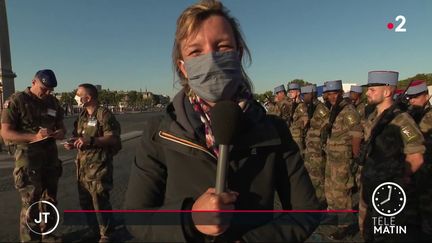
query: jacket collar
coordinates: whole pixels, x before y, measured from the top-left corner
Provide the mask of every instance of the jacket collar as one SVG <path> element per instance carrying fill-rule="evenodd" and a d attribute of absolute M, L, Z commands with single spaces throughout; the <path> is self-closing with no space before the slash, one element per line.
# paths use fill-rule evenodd
<path fill-rule="evenodd" d="M 234 148 L 249 148 L 281 145 L 281 138 L 272 122 L 267 117 L 263 108 L 253 100 L 244 114 L 243 122 L 238 133 L 237 138 L 234 142 Z M 181 139 L 185 139 L 205 147 L 205 141 L 203 127 L 198 114 L 194 111 L 185 94 L 184 90 L 181 90 L 173 99 L 172 103 L 167 108 L 167 115 L 171 120 L 165 132 L 175 136 Z"/>
<path fill-rule="evenodd" d="M 196 130 L 201 126 L 198 114 L 194 112 L 192 106 L 188 100 L 183 89 L 178 93 L 177 93 L 172 102 L 167 109 L 167 115 L 172 119 L 169 125 L 168 132 L 172 132 L 176 135 L 189 139 L 194 140 L 200 140 L 197 134 L 196 135 Z"/>

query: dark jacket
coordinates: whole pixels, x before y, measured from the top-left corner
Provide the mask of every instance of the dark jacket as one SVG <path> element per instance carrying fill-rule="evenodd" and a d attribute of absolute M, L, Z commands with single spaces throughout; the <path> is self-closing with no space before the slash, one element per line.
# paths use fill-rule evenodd
<path fill-rule="evenodd" d="M 125 201 L 125 209 L 151 209 L 190 210 L 195 200 L 209 188 L 215 185 L 217 158 L 205 147 L 204 131 L 198 115 L 193 110 L 182 90 L 167 108 L 166 114 L 146 121 L 143 133 L 131 171 L 130 179 Z M 273 210 L 275 191 L 279 196 L 284 210 L 314 210 L 319 208 L 314 190 L 297 148 L 284 121 L 278 118 L 265 115 L 265 111 L 254 102 L 246 113 L 234 146 L 230 146 L 230 158 L 228 180 L 228 188 L 240 193 L 235 206 L 236 210 Z M 235 214 L 232 219 L 230 229 L 216 240 L 227 241 L 243 240 L 248 242 L 303 241 L 314 231 L 320 221 L 316 214 L 285 213 L 277 216 L 272 215 L 252 217 L 247 223 Z M 197 231 L 189 215 L 182 213 L 169 225 L 156 225 L 157 218 L 164 216 L 156 213 L 147 225 L 130 225 L 129 229 L 134 236 L 145 241 L 164 241 L 175 242 L 196 241 L 201 242 L 209 238 Z"/>

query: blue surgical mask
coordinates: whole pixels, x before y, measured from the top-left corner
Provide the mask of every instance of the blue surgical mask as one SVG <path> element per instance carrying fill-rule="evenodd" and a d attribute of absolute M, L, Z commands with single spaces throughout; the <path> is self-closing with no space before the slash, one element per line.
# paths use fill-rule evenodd
<path fill-rule="evenodd" d="M 196 95 L 205 100 L 211 102 L 217 102 L 221 100 L 231 100 L 234 96 L 240 87 L 245 81 L 242 72 L 241 63 L 238 52 L 234 51 L 227 52 L 213 52 L 189 59 L 185 61 L 185 67 L 188 77 L 188 85 Z"/>

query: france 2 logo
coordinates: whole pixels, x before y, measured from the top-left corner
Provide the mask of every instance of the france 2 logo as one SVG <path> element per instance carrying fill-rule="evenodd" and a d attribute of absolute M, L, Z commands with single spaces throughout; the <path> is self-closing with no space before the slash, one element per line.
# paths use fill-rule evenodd
<path fill-rule="evenodd" d="M 405 16 L 401 15 L 398 15 L 395 19 L 396 22 L 400 21 L 399 25 L 396 27 L 394 31 L 397 32 L 404 32 L 408 31 L 404 27 L 406 23 L 406 19 Z M 391 22 L 387 24 L 387 28 L 390 30 L 392 30 L 394 28 L 394 24 Z"/>

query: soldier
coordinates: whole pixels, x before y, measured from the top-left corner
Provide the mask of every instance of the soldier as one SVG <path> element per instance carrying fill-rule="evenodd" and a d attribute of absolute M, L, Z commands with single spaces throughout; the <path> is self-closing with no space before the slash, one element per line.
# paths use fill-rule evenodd
<path fill-rule="evenodd" d="M 277 111 L 276 113 L 276 106 L 275 102 L 274 102 L 272 97 L 265 97 L 263 106 L 264 106 L 265 109 L 267 114 L 269 114 L 276 115 Z"/>
<path fill-rule="evenodd" d="M 328 99 L 332 106 L 330 112 L 328 123 L 326 129 L 326 133 L 324 137 L 327 137 L 325 150 L 326 154 L 325 185 L 325 193 L 329 210 L 349 210 L 353 209 L 352 200 L 352 193 L 354 178 L 352 173 L 353 163 L 353 158 L 358 157 L 362 135 L 362 129 L 359 115 L 352 104 L 348 104 L 342 97 L 342 83 L 340 79 L 336 81 L 330 81 L 326 83 L 326 87 L 328 95 Z M 338 229 L 330 235 L 330 238 L 338 240 L 345 238 L 348 231 L 348 225 L 345 223 L 340 223 Z"/>
<path fill-rule="evenodd" d="M 288 86 L 288 97 L 287 101 L 290 103 L 287 103 L 287 109 L 286 118 L 288 126 L 289 127 L 290 127 L 292 122 L 295 110 L 296 109 L 298 104 L 301 102 L 300 95 L 300 85 L 297 83 L 288 83 L 287 88 Z"/>
<path fill-rule="evenodd" d="M 40 201 L 47 201 L 55 205 L 57 204 L 57 192 L 58 180 L 62 173 L 62 163 L 58 158 L 58 153 L 55 140 L 63 139 L 66 131 L 63 121 L 63 111 L 59 102 L 51 93 L 58 84 L 53 70 L 44 69 L 37 72 L 32 81 L 32 85 L 22 92 L 15 93 L 5 102 L 1 122 L 2 127 L 1 134 L 4 139 L 16 144 L 14 177 L 15 187 L 20 193 L 22 205 L 20 216 L 20 236 L 21 242 L 38 241 L 56 241 L 60 239 L 52 234 L 41 236 L 37 233 L 46 232 L 53 228 L 56 220 L 54 218 L 55 212 L 44 204 L 40 207 L 33 205 L 27 215 L 27 210 L 34 203 Z M 38 219 L 40 212 L 48 212 L 54 217 L 48 217 L 48 223 L 35 224 L 34 219 Z"/>
<path fill-rule="evenodd" d="M 81 208 L 85 210 L 110 210 L 112 209 L 109 199 L 109 193 L 113 186 L 113 157 L 121 148 L 121 143 L 120 136 L 121 130 L 120 125 L 113 114 L 106 108 L 100 106 L 98 99 L 98 92 L 95 86 L 90 84 L 81 84 L 78 87 L 75 99 L 80 107 L 84 108 L 75 123 L 74 136 L 64 147 L 69 150 L 75 148 L 79 149 L 76 160 L 79 198 Z M 88 223 L 95 234 L 97 232 L 100 236 L 99 242 L 109 242 L 113 228 L 112 219 L 109 214 L 95 213 L 97 215 L 86 213 Z"/>
<path fill-rule="evenodd" d="M 291 82 L 287 85 L 288 87 L 288 94 L 289 98 L 293 100 L 295 103 L 299 103 L 302 102 L 300 95 L 301 94 L 300 90 L 301 88 L 299 84 Z"/>
<path fill-rule="evenodd" d="M 301 87 L 301 93 L 303 94 L 304 102 L 307 107 L 308 121 L 306 128 L 304 161 L 306 169 L 308 170 L 312 183 L 316 191 L 316 194 L 322 208 L 327 208 L 324 190 L 325 174 L 325 156 L 322 150 L 321 132 L 325 126 L 329 116 L 329 109 L 321 102 L 317 100 L 315 90 L 310 86 Z"/>
<path fill-rule="evenodd" d="M 351 104 L 355 106 L 357 112 L 359 113 L 361 120 L 362 127 L 363 127 L 366 119 L 365 114 L 366 101 L 362 100 L 361 98 L 363 91 L 363 90 L 362 86 L 352 85 L 351 84 L 349 96 Z M 360 185 L 361 166 L 359 166 L 359 168 L 355 171 L 353 171 L 355 178 L 355 186 L 358 190 Z M 356 163 L 355 166 L 357 165 Z"/>
<path fill-rule="evenodd" d="M 293 114 L 292 115 L 291 124 L 289 128 L 292 136 L 294 140 L 297 144 L 299 148 L 301 154 L 303 157 L 304 149 L 304 140 L 306 125 L 308 122 L 308 112 L 307 114 L 308 109 L 305 103 L 304 103 L 300 100 L 300 96 L 295 88 L 290 90 L 291 97 L 296 97 L 292 100 L 294 101 L 293 106 L 295 106 L 295 103 L 298 102 L 295 109 Z M 307 89 L 313 89 L 313 85 L 309 85 Z M 293 85 L 295 83 L 293 83 L 289 85 Z"/>
<path fill-rule="evenodd" d="M 410 107 L 409 112 L 419 126 L 421 131 L 424 135 L 431 135 L 427 133 L 432 132 L 432 108 L 429 101 L 430 97 L 428 91 L 425 81 L 421 80 L 412 82 L 407 91 L 407 95 L 409 99 Z"/>
<path fill-rule="evenodd" d="M 361 99 L 361 98 L 363 91 L 361 86 L 351 85 L 349 96 L 352 104 L 354 105 L 361 118 L 361 119 L 365 119 L 365 108 L 366 104 L 364 100 Z"/>
<path fill-rule="evenodd" d="M 323 87 L 323 91 L 322 95 L 323 101 L 327 108 L 329 109 L 331 108 L 331 104 L 328 100 L 328 95 L 326 86 L 326 82 L 325 82 Z"/>
<path fill-rule="evenodd" d="M 400 242 L 404 241 L 415 242 L 422 238 L 421 223 L 419 218 L 417 189 L 412 176 L 423 165 L 423 154 L 425 150 L 423 136 L 412 118 L 406 113 L 401 111 L 394 102 L 393 97 L 398 80 L 398 72 L 388 71 L 373 71 L 368 73 L 368 87 L 367 94 L 368 104 L 376 104 L 376 109 L 368 118 L 365 124 L 365 140 L 360 161 L 364 164 L 361 177 L 361 196 L 359 224 L 366 242 L 379 241 L 385 241 Z M 381 212 L 377 212 L 371 204 L 373 191 L 383 182 L 390 182 L 395 183 L 402 187 L 406 195 L 406 205 L 401 212 L 393 216 L 395 225 L 402 225 L 407 227 L 406 234 L 374 234 L 374 218 L 381 217 Z M 399 198 L 395 199 L 390 197 L 387 201 L 381 203 L 392 209 L 400 203 Z"/>
<path fill-rule="evenodd" d="M 272 113 L 280 117 L 285 121 L 286 121 L 288 125 L 290 124 L 291 112 L 292 103 L 290 99 L 287 97 L 284 85 L 281 85 L 275 88 L 275 92 L 276 112 Z"/>
<path fill-rule="evenodd" d="M 432 200 L 432 129 L 432 107 L 429 102 L 430 97 L 425 81 L 421 80 L 414 81 L 407 91 L 410 105 L 408 112 L 413 118 L 418 125 L 424 137 L 426 150 L 424 157 L 424 164 L 416 174 L 416 181 L 419 191 L 420 213 L 423 223 L 422 227 L 424 232 L 429 235 L 429 243 L 432 239 L 432 208 L 431 204 Z"/>
<path fill-rule="evenodd" d="M 281 109 L 285 109 L 283 106 L 283 102 L 282 104 L 281 102 L 279 106 L 278 103 L 286 98 L 286 91 L 284 85 L 281 85 L 274 88 L 274 100 L 272 101 L 269 100 L 266 107 L 267 107 L 267 114 L 274 115 L 281 117 Z"/>

